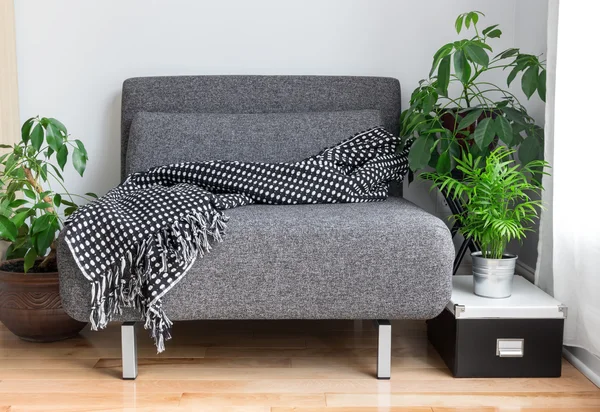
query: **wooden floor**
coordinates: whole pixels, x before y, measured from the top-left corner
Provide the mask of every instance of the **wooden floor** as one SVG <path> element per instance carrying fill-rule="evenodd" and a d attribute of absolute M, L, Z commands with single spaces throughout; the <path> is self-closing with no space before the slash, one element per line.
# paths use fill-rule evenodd
<path fill-rule="evenodd" d="M 124 381 L 120 379 L 120 330 L 117 324 L 102 332 L 85 331 L 77 338 L 51 344 L 28 343 L 15 338 L 0 324 L 0 411 L 216 411 L 281 412 L 420 411 L 439 412 L 462 411 L 600 411 L 600 391 L 565 360 L 562 378 L 556 379 L 454 379 L 426 340 L 424 322 L 393 322 L 393 350 L 392 381 L 375 380 L 376 333 L 368 321 L 204 321 L 176 323 L 165 353 L 157 357 L 151 341 L 142 329 L 138 334 L 140 363 L 138 380 Z"/>

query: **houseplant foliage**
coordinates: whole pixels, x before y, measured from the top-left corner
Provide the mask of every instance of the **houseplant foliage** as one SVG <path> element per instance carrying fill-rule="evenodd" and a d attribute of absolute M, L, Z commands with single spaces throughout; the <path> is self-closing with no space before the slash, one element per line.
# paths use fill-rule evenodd
<path fill-rule="evenodd" d="M 421 176 L 432 181 L 433 185 L 461 204 L 464 211 L 451 217 L 460 223 L 460 231 L 467 238 L 471 238 L 480 248 L 483 259 L 502 259 L 508 243 L 514 239 L 523 240 L 542 207 L 539 197 L 543 189 L 540 183 L 533 177 L 545 173 L 544 169 L 549 166 L 547 162 L 539 160 L 533 160 L 523 166 L 511 158 L 516 150 L 500 146 L 492 150 L 487 157 L 475 157 L 470 153 L 464 152 L 461 158 L 455 159 L 457 170 L 462 173 L 460 180 L 448 174 L 436 172 L 425 173 Z"/>
<path fill-rule="evenodd" d="M 491 44 L 503 34 L 496 24 L 479 29 L 479 18 L 485 16 L 480 12 L 474 11 L 459 15 L 455 23 L 457 34 L 468 34 L 465 38 L 444 45 L 435 53 L 429 77 L 421 81 L 410 97 L 410 107 L 401 114 L 401 135 L 406 143 L 414 139 L 409 155 L 409 164 L 412 172 L 431 166 L 439 173 L 451 173 L 456 167 L 455 157 L 461 158 L 463 151 L 470 153 L 473 158 L 486 155 L 500 142 L 510 148 L 519 147 L 518 156 L 524 164 L 543 157 L 543 130 L 537 126 L 517 97 L 505 88 L 487 81 L 486 77 L 492 72 L 505 72 L 507 86 L 520 77 L 521 88 L 528 100 L 535 94 L 545 102 L 546 86 L 546 68 L 538 56 L 522 53 L 518 48 L 511 48 L 495 54 Z"/>
<path fill-rule="evenodd" d="M 82 177 L 85 170 L 88 157 L 84 144 L 79 140 L 70 138 L 64 125 L 55 118 L 35 117 L 27 120 L 22 126 L 21 140 L 12 146 L 2 144 L 2 148 L 11 150 L 0 157 L 1 170 L 0 175 L 0 238 L 12 242 L 7 253 L 8 258 L 24 258 L 24 272 L 29 271 L 40 258 L 44 258 L 39 265 L 39 272 L 55 270 L 55 254 L 54 243 L 56 236 L 62 225 L 62 220 L 75 211 L 77 207 L 74 198 L 79 196 L 69 193 L 65 187 L 62 174 L 70 156 L 75 169 Z M 62 205 L 63 213 L 59 215 L 59 209 Z M 89 192 L 89 196 L 96 196 Z"/>
<path fill-rule="evenodd" d="M 74 199 L 79 196 L 69 193 L 65 188 L 62 174 L 70 156 L 74 168 L 80 175 L 84 174 L 88 157 L 83 143 L 70 137 L 65 126 L 54 118 L 36 117 L 27 120 L 22 126 L 21 140 L 12 146 L 1 146 L 9 151 L 0 157 L 0 238 L 11 242 L 7 254 L 10 260 L 0 263 L 0 320 L 11 332 L 25 340 L 40 342 L 50 342 L 68 338 L 79 333 L 85 324 L 69 317 L 62 307 L 56 261 L 55 239 L 62 225 L 63 219 L 78 209 Z"/>

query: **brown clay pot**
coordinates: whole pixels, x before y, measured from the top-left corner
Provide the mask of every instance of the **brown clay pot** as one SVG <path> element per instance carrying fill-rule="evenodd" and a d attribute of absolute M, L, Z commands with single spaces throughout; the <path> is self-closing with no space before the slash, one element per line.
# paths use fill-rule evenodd
<path fill-rule="evenodd" d="M 0 264 L 0 321 L 13 333 L 20 338 L 28 341 L 39 342 L 51 342 L 66 339 L 77 335 L 86 324 L 75 320 L 68 316 L 62 307 L 61 299 L 59 293 L 58 272 L 44 273 L 35 273 L 27 274 L 15 272 L 7 272 L 2 270 L 2 264 Z"/>

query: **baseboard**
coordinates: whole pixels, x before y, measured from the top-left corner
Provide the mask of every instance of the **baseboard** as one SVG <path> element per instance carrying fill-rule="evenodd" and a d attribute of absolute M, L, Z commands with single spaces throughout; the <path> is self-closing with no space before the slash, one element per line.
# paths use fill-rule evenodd
<path fill-rule="evenodd" d="M 516 267 L 515 271 L 517 275 L 523 276 L 524 278 L 533 283 L 535 282 L 535 269 L 524 263 L 519 260 L 517 260 Z"/>
<path fill-rule="evenodd" d="M 593 383 L 600 388 L 600 359 L 583 348 L 568 346 L 563 346 L 563 356 L 575 367 Z"/>

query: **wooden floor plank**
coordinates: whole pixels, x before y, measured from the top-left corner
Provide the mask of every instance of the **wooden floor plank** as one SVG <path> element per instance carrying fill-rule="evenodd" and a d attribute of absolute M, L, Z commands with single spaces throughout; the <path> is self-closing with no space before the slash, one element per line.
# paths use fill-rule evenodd
<path fill-rule="evenodd" d="M 323 368 L 328 369 L 334 367 L 361 367 L 374 368 L 376 365 L 376 357 L 343 357 L 339 356 L 331 357 L 316 357 L 297 357 L 289 358 L 292 367 L 304 368 L 308 367 L 315 368 Z M 436 353 L 429 356 L 399 357 L 394 358 L 392 365 L 392 372 L 403 369 L 424 368 L 446 368 L 443 361 Z"/>
<path fill-rule="evenodd" d="M 600 408 L 600 392 L 592 392 L 548 393 L 538 393 L 533 392 L 486 392 L 478 393 L 474 392 L 450 393 L 441 394 L 436 392 L 423 393 L 361 394 L 350 394 L 330 393 L 326 394 L 327 406 L 358 406 L 363 407 L 384 406 L 428 406 L 435 407 L 451 405 L 457 407 L 496 407 L 500 405 L 504 408 L 522 408 L 526 407 L 533 408 L 568 408 L 574 406 L 592 408 Z"/>
<path fill-rule="evenodd" d="M 293 407 L 289 408 L 283 407 L 273 407 L 270 412 L 432 412 L 432 409 L 428 407 L 388 407 L 384 408 L 376 407 L 319 407 L 314 408 L 298 407 Z"/>
<path fill-rule="evenodd" d="M 572 393 L 583 392 L 595 393 L 595 387 L 590 383 L 563 379 L 534 381 L 526 379 L 495 380 L 491 379 L 455 380 L 457 379 L 428 380 L 394 379 L 390 381 L 380 381 L 371 376 L 367 376 L 357 379 L 318 377 L 305 377 L 300 379 L 271 377 L 267 378 L 227 379 L 221 376 L 212 380 L 209 376 L 211 371 L 206 372 L 204 380 L 191 377 L 184 379 L 164 379 L 165 375 L 172 378 L 176 371 L 169 371 L 160 378 L 145 378 L 141 372 L 136 381 L 121 381 L 118 371 L 109 374 L 105 370 L 96 372 L 106 375 L 92 375 L 75 379 L 65 379 L 65 377 L 42 379 L 10 379 L 0 381 L 0 394 L 28 393 L 35 391 L 42 393 L 78 393 L 82 392 L 110 394 L 135 392 L 140 393 L 181 393 L 185 392 L 222 394 L 235 393 L 243 394 L 262 393 L 276 394 L 281 393 L 308 394 L 319 392 L 340 394 L 349 393 L 396 395 L 400 394 L 445 395 L 466 392 L 483 396 L 498 388 L 521 397 L 533 392 L 537 396 L 557 394 L 567 396 Z"/>
<path fill-rule="evenodd" d="M 5 375 L 3 371 L 7 371 L 6 374 L 10 374 L 10 370 L 14 370 L 43 369 L 47 370 L 52 369 L 83 369 L 88 370 L 93 367 L 99 362 L 99 358 L 94 358 L 80 359 L 74 358 L 42 359 L 44 360 L 25 358 L 6 358 L 0 357 L 0 376 L 11 376 L 9 375 Z M 31 375 L 35 375 L 35 372 L 25 372 Z"/>
<path fill-rule="evenodd" d="M 139 333 L 139 375 L 136 381 L 121 381 L 120 326 L 116 323 L 97 333 L 86 329 L 75 339 L 48 344 L 32 344 L 16 338 L 0 324 L 0 412 L 61 410 L 69 412 L 82 411 L 158 411 L 287 412 L 373 412 L 377 411 L 404 412 L 408 411 L 435 412 L 516 411 L 539 412 L 543 410 L 600 412 L 600 390 L 567 362 L 563 361 L 563 377 L 548 379 L 454 379 L 439 356 L 427 342 L 424 322 L 393 322 L 393 345 L 392 380 L 386 381 L 375 380 L 377 336 L 370 321 L 201 321 L 197 322 L 177 322 L 165 352 L 159 355 L 144 331 Z"/>
<path fill-rule="evenodd" d="M 335 357 L 377 357 L 377 347 L 369 348 L 308 348 L 304 349 L 286 348 L 240 348 L 212 347 L 206 349 L 206 357 L 306 357 L 318 357 L 322 358 Z M 394 347 L 392 350 L 392 357 L 410 357 L 417 356 L 422 357 L 431 355 L 436 356 L 434 349 L 426 344 L 422 344 L 409 347 Z"/>
<path fill-rule="evenodd" d="M 128 393 L 119 393 L 112 396 L 106 396 L 106 394 L 92 393 L 40 393 L 36 392 L 3 394 L 0 398 L 1 404 L 9 404 L 11 407 L 10 411 L 32 407 L 45 408 L 56 411 L 68 410 L 68 408 L 79 408 L 84 409 L 91 408 L 100 409 L 115 408 L 154 407 L 158 408 L 178 406 L 181 398 L 181 394 L 165 393 L 137 393 L 133 391 Z"/>
<path fill-rule="evenodd" d="M 549 407 L 539 408 L 523 408 L 517 407 L 515 408 L 493 407 L 434 407 L 431 412 L 508 412 L 512 411 L 517 412 L 599 412 L 600 408 L 596 407 L 584 408 L 580 407 L 554 408 Z"/>
<path fill-rule="evenodd" d="M 247 407 L 258 406 L 267 406 L 271 407 L 278 406 L 326 406 L 324 394 L 320 393 L 308 394 L 299 394 L 279 393 L 275 394 L 267 393 L 239 394 L 234 393 L 228 394 L 192 393 L 184 393 L 181 398 L 180 407 L 192 410 L 200 407 L 229 406 Z"/>
<path fill-rule="evenodd" d="M 180 369 L 199 368 L 240 368 L 244 369 L 251 368 L 287 368 L 292 366 L 291 358 L 171 358 L 163 357 L 161 358 L 155 357 L 153 358 L 138 358 L 138 365 L 141 367 L 152 366 L 151 370 L 171 369 L 176 368 Z M 121 367 L 121 358 L 104 358 L 99 360 L 94 364 L 94 368 L 116 368 Z"/>

